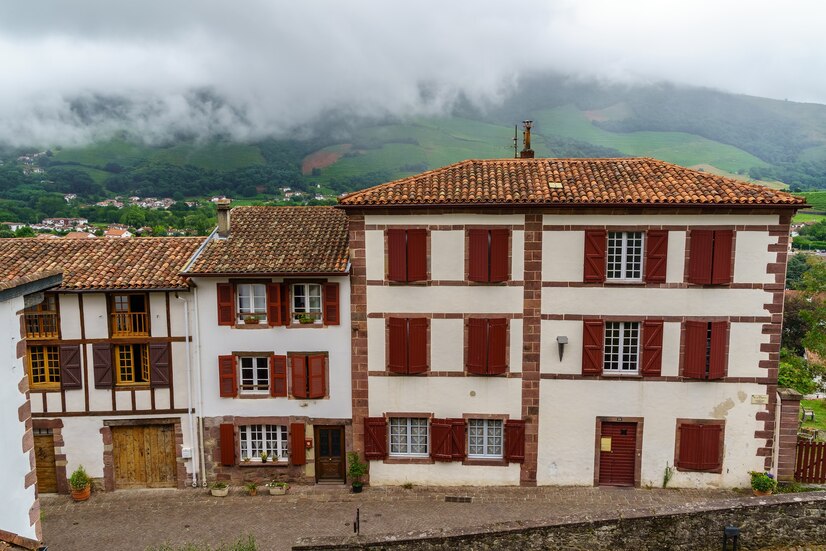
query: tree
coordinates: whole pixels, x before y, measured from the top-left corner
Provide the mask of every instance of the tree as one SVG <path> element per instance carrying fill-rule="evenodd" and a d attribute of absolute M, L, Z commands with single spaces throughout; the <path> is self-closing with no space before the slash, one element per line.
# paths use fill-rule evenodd
<path fill-rule="evenodd" d="M 137 227 L 141 227 L 145 225 L 146 217 L 144 210 L 139 207 L 126 207 L 122 209 L 119 219 L 120 223 L 128 226 Z"/>
<path fill-rule="evenodd" d="M 13 236 L 18 237 L 34 237 L 38 234 L 29 226 L 22 226 L 16 229 Z"/>
<path fill-rule="evenodd" d="M 823 380 L 824 370 L 822 366 L 818 366 L 809 362 L 787 349 L 781 349 L 778 378 L 778 385 L 784 387 L 793 389 L 805 395 L 813 393 L 823 386 Z"/>
<path fill-rule="evenodd" d="M 826 293 L 826 261 L 813 256 L 808 259 L 809 269 L 802 276 L 800 285 L 806 298 L 811 304 L 811 308 L 801 311 L 801 316 L 809 325 L 809 329 L 802 341 L 805 348 L 813 352 L 822 358 L 826 358 L 826 301 L 824 297 Z"/>
<path fill-rule="evenodd" d="M 802 312 L 811 308 L 812 304 L 803 294 L 796 292 L 795 294 L 787 293 L 784 308 L 782 342 L 782 347 L 800 356 L 804 355 L 804 349 L 803 340 L 810 329 L 810 324 L 802 317 Z"/>
<path fill-rule="evenodd" d="M 798 289 L 802 276 L 809 268 L 807 261 L 807 255 L 801 253 L 797 253 L 789 259 L 787 267 L 786 286 L 787 289 Z"/>

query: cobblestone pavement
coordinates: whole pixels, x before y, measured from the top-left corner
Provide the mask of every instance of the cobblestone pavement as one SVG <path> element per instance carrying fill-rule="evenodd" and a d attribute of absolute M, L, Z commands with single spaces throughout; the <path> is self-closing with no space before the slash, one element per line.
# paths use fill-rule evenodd
<path fill-rule="evenodd" d="M 617 516 L 636 516 L 658 512 L 677 512 L 753 499 L 735 491 L 717 490 L 676 490 L 574 487 L 512 488 L 365 488 L 363 494 L 349 494 L 347 488 L 328 486 L 292 487 L 286 496 L 259 495 L 251 498 L 237 488 L 226 498 L 214 498 L 205 490 L 126 490 L 109 493 L 94 493 L 88 502 L 73 503 L 68 496 L 41 495 L 44 540 L 51 551 L 74 551 L 87 550 L 132 551 L 162 544 L 207 543 L 213 546 L 237 540 L 242 535 L 252 534 L 262 550 L 287 550 L 301 536 L 351 535 L 356 508 L 361 508 L 361 534 L 403 534 L 425 530 L 436 532 L 441 529 L 478 528 L 505 522 L 525 524 L 598 519 Z M 471 503 L 445 502 L 447 496 L 471 497 Z"/>

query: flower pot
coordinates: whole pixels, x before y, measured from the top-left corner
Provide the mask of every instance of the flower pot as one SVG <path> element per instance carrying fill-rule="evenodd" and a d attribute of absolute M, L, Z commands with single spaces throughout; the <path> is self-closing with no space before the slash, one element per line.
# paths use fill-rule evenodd
<path fill-rule="evenodd" d="M 772 495 L 772 491 L 770 490 L 766 491 L 756 490 L 758 489 L 753 489 L 753 494 L 756 496 L 765 496 Z"/>
<path fill-rule="evenodd" d="M 225 487 L 227 488 L 218 489 L 220 488 L 214 488 L 210 490 L 212 496 L 217 497 L 223 497 L 227 496 L 229 491 L 229 487 Z"/>
<path fill-rule="evenodd" d="M 250 496 L 257 496 L 257 489 L 253 490 L 247 490 L 247 494 Z"/>
<path fill-rule="evenodd" d="M 355 493 L 361 493 L 362 491 L 363 485 L 359 483 L 360 484 L 352 484 L 352 492 Z"/>
<path fill-rule="evenodd" d="M 77 490 L 72 487 L 71 494 L 74 501 L 85 501 L 89 499 L 91 490 L 91 485 L 87 484 L 83 489 Z"/>
<path fill-rule="evenodd" d="M 285 486 L 272 486 L 274 487 L 269 487 L 269 491 L 270 495 L 285 495 L 287 492 L 287 487 Z"/>
<path fill-rule="evenodd" d="M 247 325 L 258 325 L 260 321 L 258 318 L 250 318 L 248 319 L 244 319 L 244 324 Z"/>

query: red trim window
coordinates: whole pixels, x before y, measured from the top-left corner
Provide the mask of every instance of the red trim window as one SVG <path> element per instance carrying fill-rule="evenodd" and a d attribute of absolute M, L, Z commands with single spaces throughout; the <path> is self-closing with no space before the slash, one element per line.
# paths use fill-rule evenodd
<path fill-rule="evenodd" d="M 676 443 L 675 464 L 678 469 L 686 471 L 721 472 L 722 468 L 724 447 L 724 422 L 711 420 L 682 420 L 678 419 Z"/>
<path fill-rule="evenodd" d="M 643 232 L 613 232 L 608 232 L 606 279 L 610 281 L 642 281 L 643 247 Z"/>
<path fill-rule="evenodd" d="M 714 380 L 725 377 L 727 365 L 727 351 L 729 327 L 729 322 L 685 321 L 683 376 L 688 378 Z"/>
<path fill-rule="evenodd" d="M 510 270 L 509 245 L 510 239 L 510 229 L 468 229 L 468 280 L 476 282 L 503 282 L 509 280 Z"/>
<path fill-rule="evenodd" d="M 427 280 L 427 229 L 404 229 L 392 228 L 386 230 L 387 242 L 388 267 L 387 276 L 388 280 L 398 282 L 414 282 Z"/>
<path fill-rule="evenodd" d="M 468 373 L 480 375 L 496 375 L 505 373 L 508 368 L 507 348 L 508 330 L 508 320 L 504 318 L 499 319 L 469 318 L 467 322 L 467 349 L 465 361 Z"/>
<path fill-rule="evenodd" d="M 691 230 L 690 235 L 689 268 L 688 281 L 695 284 L 714 285 L 729 284 L 732 280 L 732 253 L 734 232 L 730 230 Z"/>
<path fill-rule="evenodd" d="M 651 320 L 643 322 L 629 321 L 606 321 L 599 319 L 583 320 L 582 375 L 630 375 L 657 376 L 661 375 L 662 356 L 663 324 L 662 320 Z"/>

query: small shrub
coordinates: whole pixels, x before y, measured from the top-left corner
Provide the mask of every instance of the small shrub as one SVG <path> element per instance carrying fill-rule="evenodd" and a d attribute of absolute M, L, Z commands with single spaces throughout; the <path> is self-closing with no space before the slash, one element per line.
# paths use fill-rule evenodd
<path fill-rule="evenodd" d="M 353 485 L 360 485 L 362 482 L 362 477 L 367 473 L 368 465 L 360 460 L 358 453 L 353 451 L 347 453 L 348 459 L 348 474 L 350 477 Z"/>
<path fill-rule="evenodd" d="M 212 489 L 220 490 L 224 489 L 228 487 L 227 483 L 220 481 L 218 481 L 211 484 L 210 487 Z"/>
<path fill-rule="evenodd" d="M 83 490 L 90 483 L 90 479 L 83 466 L 81 464 L 72 474 L 69 479 L 70 486 L 75 490 Z"/>
<path fill-rule="evenodd" d="M 777 487 L 777 482 L 773 474 L 756 471 L 750 471 L 751 481 L 751 487 L 755 490 L 763 492 L 773 492 Z"/>
<path fill-rule="evenodd" d="M 666 466 L 664 470 L 663 477 L 662 488 L 665 489 L 668 485 L 673 476 L 675 468 L 666 463 Z"/>
<path fill-rule="evenodd" d="M 403 484 L 402 483 L 402 488 L 408 490 L 412 489 L 413 488 L 413 484 L 411 482 L 407 482 Z"/>

